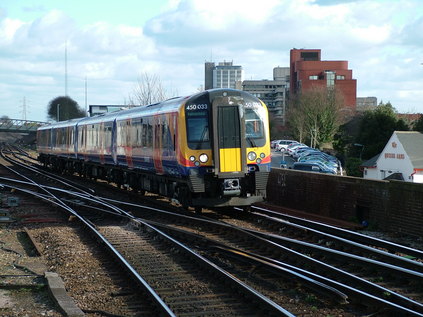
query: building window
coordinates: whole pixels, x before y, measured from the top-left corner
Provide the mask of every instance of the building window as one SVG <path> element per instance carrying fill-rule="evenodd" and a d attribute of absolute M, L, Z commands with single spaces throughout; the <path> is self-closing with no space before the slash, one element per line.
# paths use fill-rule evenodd
<path fill-rule="evenodd" d="M 345 80 L 345 76 L 343 75 L 337 75 L 336 78 L 338 80 Z"/>
<path fill-rule="evenodd" d="M 327 87 L 333 87 L 335 84 L 335 72 L 333 71 L 325 71 L 326 78 L 327 82 Z"/>
<path fill-rule="evenodd" d="M 305 61 L 318 61 L 319 59 L 318 52 L 301 52 L 301 58 Z"/>
<path fill-rule="evenodd" d="M 309 80 L 318 80 L 318 76 L 316 75 L 310 75 L 309 78 Z"/>

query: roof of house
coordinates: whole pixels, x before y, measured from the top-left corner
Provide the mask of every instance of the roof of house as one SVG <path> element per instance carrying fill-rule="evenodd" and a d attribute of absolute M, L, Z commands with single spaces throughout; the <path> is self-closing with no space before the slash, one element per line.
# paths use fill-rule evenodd
<path fill-rule="evenodd" d="M 360 166 L 363 167 L 371 168 L 376 167 L 376 163 L 380 155 L 381 154 L 377 154 L 377 155 L 366 161 L 361 164 Z"/>
<path fill-rule="evenodd" d="M 419 132 L 415 131 L 395 131 L 396 135 L 403 146 L 405 151 L 410 159 L 415 169 L 423 169 L 423 134 Z"/>

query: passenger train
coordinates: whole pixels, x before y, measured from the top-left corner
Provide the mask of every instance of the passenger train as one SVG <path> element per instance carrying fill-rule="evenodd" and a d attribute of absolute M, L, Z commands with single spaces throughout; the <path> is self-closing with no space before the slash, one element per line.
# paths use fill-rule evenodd
<path fill-rule="evenodd" d="M 246 209 L 253 203 L 261 201 L 265 198 L 271 159 L 270 154 L 269 123 L 267 107 L 261 100 L 243 91 L 228 89 L 215 89 L 205 91 L 186 97 L 178 97 L 154 104 L 109 113 L 102 115 L 64 121 L 41 127 L 37 131 L 37 148 L 40 161 L 47 167 L 60 172 L 75 173 L 90 178 L 103 179 L 121 186 L 126 185 L 139 192 L 148 191 L 175 199 L 186 208 L 190 206 L 199 211 L 204 207 L 215 207 L 236 206 Z"/>

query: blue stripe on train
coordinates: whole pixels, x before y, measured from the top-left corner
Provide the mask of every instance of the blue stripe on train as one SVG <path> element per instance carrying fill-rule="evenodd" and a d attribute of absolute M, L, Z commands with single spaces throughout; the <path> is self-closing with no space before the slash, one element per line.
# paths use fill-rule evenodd
<path fill-rule="evenodd" d="M 162 160 L 163 168 L 165 175 L 169 175 L 177 177 L 188 175 L 185 169 L 178 165 L 176 161 L 171 159 L 172 160 Z M 154 165 L 154 160 L 150 157 L 132 157 L 133 168 L 147 171 L 153 173 L 157 173 Z M 120 154 L 117 158 L 118 165 L 128 167 L 126 156 Z"/>

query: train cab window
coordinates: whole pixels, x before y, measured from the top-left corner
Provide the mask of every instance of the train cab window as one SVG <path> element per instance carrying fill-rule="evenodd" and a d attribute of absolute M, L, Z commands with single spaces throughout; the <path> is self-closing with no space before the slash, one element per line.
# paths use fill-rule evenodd
<path fill-rule="evenodd" d="M 187 121 L 187 128 L 188 146 L 192 149 L 211 149 L 210 137 L 208 112 L 207 110 L 198 110 L 194 111 L 186 111 Z"/>
<path fill-rule="evenodd" d="M 254 109 L 247 108 L 245 111 L 245 120 L 246 134 L 247 146 L 252 147 L 257 147 L 264 146 L 265 142 L 265 138 L 263 121 L 260 116 L 258 112 Z"/>

